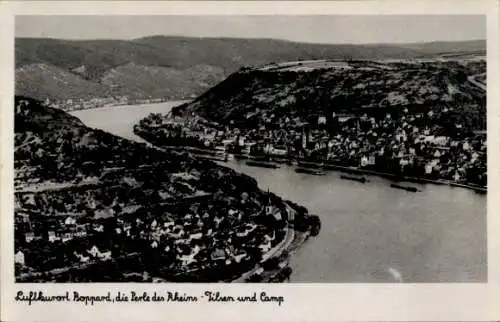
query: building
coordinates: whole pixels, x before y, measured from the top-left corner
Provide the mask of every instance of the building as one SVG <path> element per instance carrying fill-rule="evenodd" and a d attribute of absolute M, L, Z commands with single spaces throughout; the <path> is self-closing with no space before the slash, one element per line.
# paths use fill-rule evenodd
<path fill-rule="evenodd" d="M 270 152 L 270 154 L 278 156 L 283 156 L 287 155 L 288 151 L 285 149 L 281 148 L 277 148 L 271 147 Z"/>
<path fill-rule="evenodd" d="M 273 213 L 274 207 L 272 205 L 270 195 L 269 188 L 268 190 L 268 198 L 267 203 L 265 207 L 265 214 L 268 215 L 273 215 Z"/>
<path fill-rule="evenodd" d="M 74 238 L 73 234 L 71 232 L 68 232 L 64 233 L 61 239 L 63 243 L 71 240 Z"/>
<path fill-rule="evenodd" d="M 111 260 L 112 258 L 112 252 L 110 251 L 106 251 L 108 252 L 104 252 L 99 254 L 99 258 L 103 260 Z"/>
<path fill-rule="evenodd" d="M 88 252 L 90 254 L 94 257 L 98 257 L 101 254 L 98 248 L 94 245 Z"/>
<path fill-rule="evenodd" d="M 83 256 L 83 255 L 76 252 L 74 252 L 74 255 L 80 259 L 80 262 L 85 263 L 89 261 L 91 259 L 87 256 Z"/>
<path fill-rule="evenodd" d="M 50 242 L 54 242 L 60 239 L 61 238 L 57 237 L 54 231 L 49 231 L 48 234 L 48 241 Z"/>
<path fill-rule="evenodd" d="M 66 224 L 64 225 L 71 226 L 69 225 L 74 225 L 76 224 L 76 220 L 72 217 L 67 217 L 64 223 Z"/>
<path fill-rule="evenodd" d="M 15 254 L 15 263 L 20 265 L 23 266 L 25 265 L 25 257 L 23 252 L 19 251 Z"/>
<path fill-rule="evenodd" d="M 27 243 L 29 243 L 33 240 L 35 239 L 34 233 L 32 232 L 27 232 L 25 235 L 25 239 Z"/>

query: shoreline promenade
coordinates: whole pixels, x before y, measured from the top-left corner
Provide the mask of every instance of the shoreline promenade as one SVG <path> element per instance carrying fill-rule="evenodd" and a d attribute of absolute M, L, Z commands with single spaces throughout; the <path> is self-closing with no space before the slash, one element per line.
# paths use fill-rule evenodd
<path fill-rule="evenodd" d="M 381 172 L 373 170 L 356 167 L 349 167 L 337 165 L 326 162 L 315 162 L 297 159 L 293 161 L 300 162 L 304 166 L 322 167 L 326 170 L 331 171 L 341 171 L 350 173 L 372 175 L 390 179 L 398 179 L 399 181 L 403 181 L 426 184 L 425 183 L 440 185 L 446 185 L 454 187 L 458 187 L 472 190 L 480 192 L 487 192 L 487 187 L 477 186 L 459 183 L 447 180 L 439 179 L 435 180 L 426 178 L 410 177 L 404 176 L 398 177 L 394 174 Z M 181 150 L 195 154 L 199 156 L 205 156 L 210 155 L 215 156 L 216 150 L 210 149 L 202 149 L 194 147 L 184 146 L 165 146 L 164 148 L 177 150 Z M 239 154 L 231 154 L 242 159 L 252 160 L 257 158 L 249 155 Z M 286 161 L 275 158 L 271 158 L 272 162 L 279 164 L 285 164 Z M 224 159 L 219 160 L 214 157 L 214 161 L 219 161 L 224 162 Z"/>

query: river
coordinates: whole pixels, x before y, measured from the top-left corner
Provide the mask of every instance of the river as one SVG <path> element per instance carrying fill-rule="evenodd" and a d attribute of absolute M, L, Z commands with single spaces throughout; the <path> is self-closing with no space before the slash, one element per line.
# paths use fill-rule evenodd
<path fill-rule="evenodd" d="M 414 193 L 391 188 L 387 180 L 372 176 L 366 177 L 371 181 L 364 184 L 339 179 L 339 172 L 330 172 L 323 176 L 314 176 L 295 173 L 292 167 L 282 166 L 278 169 L 249 167 L 239 160 L 222 164 L 254 177 L 262 189 L 269 189 L 284 198 L 292 200 L 306 206 L 310 212 L 320 216 L 323 228 L 318 236 L 310 239 L 292 256 L 291 263 L 293 270 L 290 282 L 381 283 L 393 282 L 399 279 L 407 283 L 470 282 L 487 282 L 486 206 L 486 196 L 477 194 L 470 190 L 430 184 L 417 185 L 422 192 Z M 172 107 L 183 102 L 168 102 L 158 104 L 112 107 L 70 112 L 90 127 L 98 128 L 129 139 L 139 140 L 132 132 L 133 125 L 150 113 L 167 113 Z"/>

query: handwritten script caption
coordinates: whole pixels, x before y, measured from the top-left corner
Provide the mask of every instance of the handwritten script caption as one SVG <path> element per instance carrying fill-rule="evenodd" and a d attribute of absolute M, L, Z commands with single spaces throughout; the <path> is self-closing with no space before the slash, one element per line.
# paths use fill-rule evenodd
<path fill-rule="evenodd" d="M 59 294 L 47 294 L 43 291 L 38 290 L 34 291 L 18 291 L 15 297 L 15 301 L 24 303 L 29 306 L 39 302 L 41 303 L 52 302 L 57 303 L 72 302 L 81 304 L 87 306 L 91 306 L 100 304 L 127 303 L 127 302 L 160 303 L 172 302 L 185 303 L 209 302 L 214 303 L 269 303 L 281 306 L 285 301 L 283 296 L 270 295 L 265 292 L 252 292 L 251 294 L 234 296 L 235 295 L 225 295 L 218 291 L 205 291 L 200 294 L 195 294 L 180 293 L 176 291 L 154 292 L 138 292 L 134 291 L 113 293 L 108 291 L 106 294 L 98 295 L 90 295 L 75 291 L 69 291 Z"/>

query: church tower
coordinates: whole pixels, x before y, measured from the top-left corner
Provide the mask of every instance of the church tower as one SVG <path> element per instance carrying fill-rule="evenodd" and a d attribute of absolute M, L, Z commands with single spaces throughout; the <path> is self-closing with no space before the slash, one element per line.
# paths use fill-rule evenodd
<path fill-rule="evenodd" d="M 302 147 L 304 150 L 307 146 L 307 137 L 305 133 L 304 128 L 302 130 Z"/>
<path fill-rule="evenodd" d="M 267 203 L 265 208 L 266 214 L 267 215 L 272 215 L 273 213 L 273 209 L 270 196 L 269 187 L 268 190 L 268 198 Z"/>

